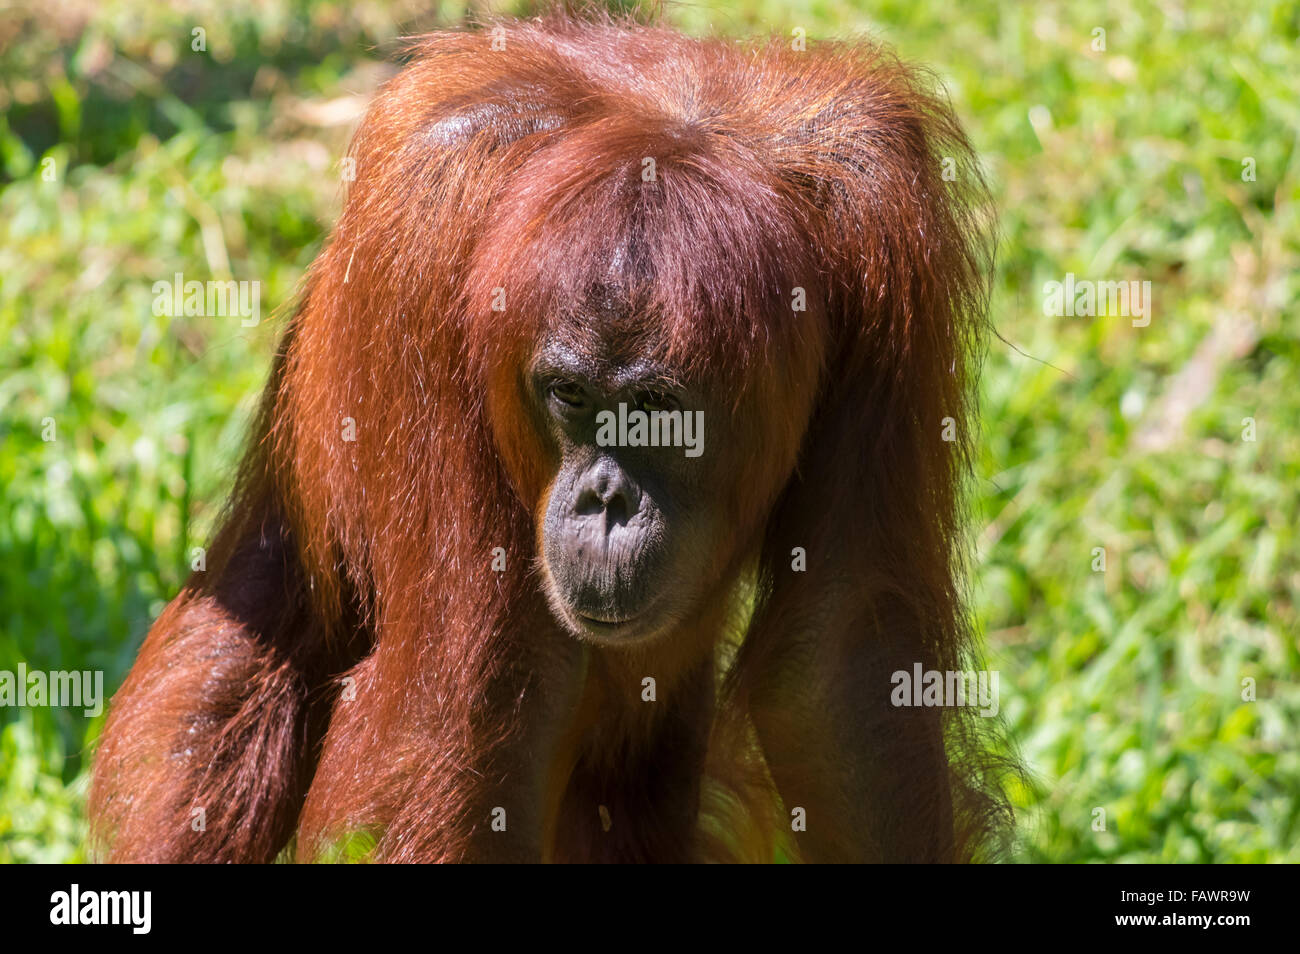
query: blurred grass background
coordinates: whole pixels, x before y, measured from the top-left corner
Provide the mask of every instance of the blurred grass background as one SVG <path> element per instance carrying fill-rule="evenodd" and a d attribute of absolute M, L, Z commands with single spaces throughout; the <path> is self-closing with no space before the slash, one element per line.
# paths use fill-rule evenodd
<path fill-rule="evenodd" d="M 976 491 L 981 544 L 976 603 L 1007 718 L 1037 783 L 1018 792 L 1022 861 L 1300 861 L 1300 547 L 1300 338 L 1296 312 L 1300 278 L 1300 3 L 1257 0 L 1238 8 L 1210 1 L 955 4 L 933 0 L 739 0 L 672 6 L 667 18 L 687 29 L 818 38 L 868 31 L 938 71 L 986 164 L 1001 211 L 1002 232 L 993 316 L 1004 341 L 993 341 L 985 370 L 984 441 Z M 397 36 L 464 20 L 464 3 L 279 0 L 17 0 L 0 17 L 0 643 L 0 669 L 104 669 L 108 691 L 121 681 L 150 622 L 177 589 L 221 502 L 286 309 L 339 208 L 338 159 L 367 96 L 388 73 Z M 0 861 L 82 860 L 87 754 L 100 725 L 75 710 L 0 708 Z M 172 276 L 261 280 L 263 310 L 277 316 L 247 330 L 234 318 L 154 318 L 151 283 Z M 1042 286 L 1070 272 L 1081 278 L 1151 280 L 1155 314 L 1145 329 L 1120 316 L 1045 318 Z M 54 418 L 57 441 L 41 440 L 44 419 Z M 191 49 L 194 28 L 205 30 L 206 52 Z M 1095 548 L 1105 547 L 1106 571 L 1094 572 Z M 1243 440 L 1243 419 L 1255 420 L 1255 441 Z M 1106 810 L 1106 831 L 1093 830 L 1096 808 Z"/>

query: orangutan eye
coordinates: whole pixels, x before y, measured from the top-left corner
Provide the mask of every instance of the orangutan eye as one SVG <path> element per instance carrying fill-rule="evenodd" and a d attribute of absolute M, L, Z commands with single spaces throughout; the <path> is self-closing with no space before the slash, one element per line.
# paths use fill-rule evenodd
<path fill-rule="evenodd" d="M 671 395 L 664 392 L 651 391 L 642 393 L 637 399 L 636 407 L 646 413 L 659 412 L 670 412 L 680 408 L 680 403 Z"/>
<path fill-rule="evenodd" d="M 558 380 L 551 383 L 547 390 L 551 397 L 562 405 L 572 408 L 582 407 L 586 402 L 586 395 L 584 389 L 574 381 Z"/>

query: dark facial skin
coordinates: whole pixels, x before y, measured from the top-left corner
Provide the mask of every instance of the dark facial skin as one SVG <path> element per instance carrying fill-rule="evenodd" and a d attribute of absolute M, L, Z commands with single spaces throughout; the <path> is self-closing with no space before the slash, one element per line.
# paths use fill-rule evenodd
<path fill-rule="evenodd" d="M 541 559 L 548 598 L 557 617 L 578 637 L 606 645 L 631 645 L 669 632 L 699 608 L 721 529 L 722 503 L 714 470 L 719 455 L 709 450 L 726 440 L 725 422 L 703 394 L 679 384 L 670 369 L 628 353 L 627 345 L 579 344 L 557 332 L 540 345 L 528 373 L 528 385 L 545 435 L 559 462 L 543 504 Z M 704 412 L 703 454 L 687 458 L 684 447 L 599 446 L 597 413 L 608 410 L 617 413 L 621 401 L 629 410 Z"/>

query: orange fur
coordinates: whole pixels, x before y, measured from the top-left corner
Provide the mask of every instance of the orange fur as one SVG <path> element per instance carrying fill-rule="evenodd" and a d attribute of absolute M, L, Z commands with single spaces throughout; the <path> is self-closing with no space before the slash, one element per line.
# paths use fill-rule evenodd
<path fill-rule="evenodd" d="M 895 668 L 971 669 L 973 645 L 962 600 L 961 482 L 967 470 L 990 250 L 987 196 L 960 126 L 924 75 L 869 42 L 740 45 L 597 17 L 554 16 L 505 26 L 506 51 L 492 51 L 489 33 L 436 33 L 413 44 L 413 61 L 381 91 L 352 144 L 358 178 L 288 331 L 210 569 L 195 575 L 155 625 L 116 700 L 98 753 L 91 804 L 95 832 L 111 860 L 271 861 L 296 834 L 299 858 L 321 857 L 350 832 L 370 833 L 374 859 L 393 861 L 770 859 L 784 804 L 809 807 L 809 832 L 785 837 L 787 851 L 812 859 L 958 860 L 991 856 L 1010 817 L 979 723 L 967 710 L 907 712 L 884 705 Z M 739 445 L 721 449 L 736 476 L 729 518 L 735 538 L 719 548 L 715 605 L 663 644 L 622 654 L 580 645 L 553 620 L 534 573 L 535 511 L 549 472 L 518 395 L 518 369 L 547 321 L 563 319 L 628 241 L 641 249 L 640 303 L 663 332 L 665 362 L 737 398 Z M 643 706 L 636 694 L 651 671 L 665 705 Z M 793 546 L 807 549 L 808 572 L 790 571 Z M 808 311 L 789 309 L 792 287 L 807 288 Z M 490 571 L 492 548 L 506 549 L 509 572 Z M 644 156 L 656 158 L 657 183 L 642 183 Z M 505 834 L 489 827 L 495 806 L 511 819 Z M 945 417 L 957 421 L 957 442 L 940 439 Z M 355 420 L 358 440 L 340 440 L 343 418 Z M 956 161 L 957 181 L 942 178 L 942 158 Z M 506 311 L 490 309 L 495 288 L 505 288 Z M 205 808 L 206 832 L 193 831 L 194 809 Z"/>

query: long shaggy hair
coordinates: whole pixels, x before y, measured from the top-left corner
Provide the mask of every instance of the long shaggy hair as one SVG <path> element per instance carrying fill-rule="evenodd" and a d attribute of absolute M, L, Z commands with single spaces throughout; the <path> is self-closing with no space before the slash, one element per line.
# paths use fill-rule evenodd
<path fill-rule="evenodd" d="M 754 737 L 788 700 L 766 675 L 792 645 L 827 631 L 853 631 L 847 647 L 873 676 L 861 692 L 887 698 L 890 671 L 979 669 L 962 591 L 968 548 L 961 521 L 992 248 L 988 198 L 969 144 L 931 79 L 870 42 L 736 44 L 593 15 L 552 15 L 487 32 L 440 32 L 414 41 L 411 61 L 377 96 L 349 150 L 357 172 L 332 239 L 311 268 L 300 307 L 286 332 L 227 514 L 207 560 L 154 626 L 115 703 L 98 753 L 91 806 L 95 832 L 114 859 L 272 860 L 297 832 L 299 857 L 321 857 L 349 833 L 368 832 L 376 860 L 459 860 L 483 825 L 481 793 L 499 771 L 497 752 L 529 730 L 517 718 L 562 634 L 532 573 L 492 573 L 486 556 L 499 546 L 526 567 L 536 551 L 535 503 L 547 477 L 513 383 L 543 321 L 616 276 L 668 330 L 668 359 L 728 394 L 753 396 L 771 414 L 753 423 L 748 468 L 792 475 L 773 499 L 758 496 L 771 479 L 737 475 L 732 514 L 744 560 L 716 632 L 698 636 L 718 668 L 695 856 L 771 860 L 780 804 Z M 936 854 L 959 860 L 993 857 L 1011 823 L 997 758 L 973 709 L 952 707 L 935 716 L 939 752 L 878 749 L 900 777 L 892 799 L 876 808 L 880 828 L 951 825 Z M 934 759 L 950 766 L 947 784 L 928 781 Z M 794 546 L 807 551 L 807 572 L 789 572 Z M 584 845 L 554 846 L 551 857 L 582 856 Z M 793 288 L 806 289 L 807 310 L 789 308 Z M 867 710 L 887 735 L 888 705 Z"/>

